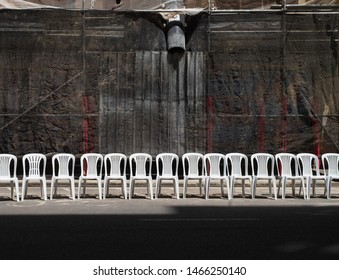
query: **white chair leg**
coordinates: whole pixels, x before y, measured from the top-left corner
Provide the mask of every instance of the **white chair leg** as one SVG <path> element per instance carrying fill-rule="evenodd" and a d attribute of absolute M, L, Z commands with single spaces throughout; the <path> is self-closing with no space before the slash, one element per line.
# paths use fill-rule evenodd
<path fill-rule="evenodd" d="M 106 199 L 106 195 L 108 195 L 108 190 L 109 180 L 108 178 L 104 178 L 103 194 L 103 199 Z"/>
<path fill-rule="evenodd" d="M 273 181 L 273 185 L 274 199 L 277 200 L 277 193 L 276 180 L 275 179 L 271 180 Z"/>
<path fill-rule="evenodd" d="M 176 178 L 174 179 L 175 189 L 175 195 L 178 200 L 180 198 L 179 191 L 179 182 L 178 178 Z"/>
<path fill-rule="evenodd" d="M 24 201 L 25 195 L 26 184 L 26 180 L 23 179 L 22 182 L 22 193 L 21 200 Z"/>
<path fill-rule="evenodd" d="M 129 199 L 132 199 L 134 191 L 133 180 L 133 179 L 130 180 L 129 193 Z"/>
<path fill-rule="evenodd" d="M 125 179 L 122 179 L 122 190 L 124 198 L 125 199 L 127 199 L 127 183 Z"/>
<path fill-rule="evenodd" d="M 210 182 L 210 178 L 208 178 L 210 177 L 206 178 L 205 191 L 205 199 L 208 199 L 209 198 L 209 194 Z"/>
<path fill-rule="evenodd" d="M 329 176 L 327 179 L 326 189 L 327 191 L 327 199 L 330 199 L 331 197 L 331 184 L 332 178 Z"/>
<path fill-rule="evenodd" d="M 148 188 L 151 201 L 152 199 L 153 201 L 153 192 L 152 187 L 153 189 L 152 183 L 152 179 L 149 179 L 148 182 Z"/>
<path fill-rule="evenodd" d="M 70 187 L 70 191 L 71 197 L 74 201 L 75 199 L 75 183 L 74 178 L 71 178 L 70 181 L 71 186 Z"/>
<path fill-rule="evenodd" d="M 44 179 L 41 181 L 42 185 L 42 199 L 47 200 L 47 184 L 45 179 Z"/>
<path fill-rule="evenodd" d="M 80 199 L 80 196 L 82 184 L 82 178 L 79 178 L 78 187 L 78 199 Z"/>
<path fill-rule="evenodd" d="M 256 189 L 257 178 L 253 178 L 251 189 L 252 199 L 255 199 Z"/>
<path fill-rule="evenodd" d="M 188 181 L 187 177 L 184 178 L 183 187 L 183 199 L 187 198 L 186 197 L 187 189 L 187 179 Z"/>
<path fill-rule="evenodd" d="M 16 199 L 18 203 L 20 200 L 19 189 L 19 185 L 18 180 L 14 180 L 16 181 L 13 183 L 15 183 L 16 193 Z"/>
<path fill-rule="evenodd" d="M 53 193 L 55 180 L 53 177 L 51 181 L 50 194 L 50 200 L 54 199 L 53 198 Z"/>
<path fill-rule="evenodd" d="M 102 198 L 102 188 L 101 179 L 97 179 L 98 187 L 98 192 L 99 200 L 103 199 Z"/>
<path fill-rule="evenodd" d="M 281 182 L 282 188 L 282 199 L 285 199 L 286 189 L 286 178 L 282 178 Z"/>
<path fill-rule="evenodd" d="M 160 189 L 159 188 L 160 182 L 160 178 L 158 177 L 156 178 L 155 193 L 155 199 L 157 199 L 160 194 Z"/>

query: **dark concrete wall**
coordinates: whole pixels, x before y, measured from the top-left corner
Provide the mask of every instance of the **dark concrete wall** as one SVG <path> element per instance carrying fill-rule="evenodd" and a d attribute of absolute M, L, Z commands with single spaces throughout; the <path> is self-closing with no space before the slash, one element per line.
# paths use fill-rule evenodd
<path fill-rule="evenodd" d="M 135 152 L 147 152 L 153 155 L 166 151 L 181 154 L 191 151 L 224 153 L 237 151 L 249 154 L 259 151 L 321 152 L 338 150 L 338 99 L 339 87 L 338 54 L 338 14 L 288 14 L 278 13 L 203 14 L 187 18 L 187 52 L 181 53 L 167 53 L 163 20 L 159 15 L 143 13 L 116 13 L 109 11 L 7 11 L 0 11 L 0 152 L 7 152 L 19 155 L 30 152 L 41 152 L 47 154 L 58 152 L 70 152 L 76 154 L 87 152 L 122 152 L 128 154 Z"/>

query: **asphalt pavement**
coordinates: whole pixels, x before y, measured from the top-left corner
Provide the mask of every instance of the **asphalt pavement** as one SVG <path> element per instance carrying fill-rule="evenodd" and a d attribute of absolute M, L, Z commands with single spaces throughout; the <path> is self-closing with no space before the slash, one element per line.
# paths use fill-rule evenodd
<path fill-rule="evenodd" d="M 116 259 L 122 260 L 153 259 L 194 259 L 257 260 L 275 259 L 279 260 L 302 259 L 339 259 L 339 187 L 333 187 L 333 198 L 328 200 L 323 197 L 323 187 L 319 186 L 316 197 L 306 200 L 298 196 L 292 197 L 289 189 L 285 200 L 269 198 L 268 188 L 264 186 L 258 187 L 256 199 L 251 199 L 247 186 L 246 197 L 242 197 L 240 187 L 236 187 L 236 193 L 233 201 L 221 196 L 219 186 L 212 186 L 210 199 L 206 200 L 200 195 L 198 187 L 189 187 L 186 199 L 175 200 L 172 187 L 163 187 L 163 193 L 158 200 L 150 200 L 146 193 L 146 187 L 141 185 L 136 188 L 136 195 L 131 200 L 126 200 L 121 197 L 121 188 L 113 188 L 106 200 L 97 199 L 97 189 L 94 185 L 86 189 L 87 195 L 73 201 L 68 197 L 69 189 L 65 186 L 59 188 L 58 195 L 52 200 L 40 200 L 40 188 L 36 186 L 28 187 L 28 195 L 23 203 L 9 199 L 10 191 L 6 187 L 0 189 L 0 253 L 1 259 L 73 260 Z"/>

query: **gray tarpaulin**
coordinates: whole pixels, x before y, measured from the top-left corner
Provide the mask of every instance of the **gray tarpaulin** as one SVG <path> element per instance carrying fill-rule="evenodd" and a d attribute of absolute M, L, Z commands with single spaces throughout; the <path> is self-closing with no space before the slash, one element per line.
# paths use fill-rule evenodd
<path fill-rule="evenodd" d="M 214 11 L 185 17 L 186 52 L 168 53 L 166 45 L 166 31 L 163 25 L 164 20 L 159 14 L 133 11 L 99 10 L 81 11 L 82 1 L 73 2 L 74 9 L 45 9 L 19 10 L 1 9 L 0 15 L 0 151 L 22 155 L 28 152 L 41 152 L 47 154 L 58 152 L 70 152 L 78 155 L 87 152 L 121 152 L 128 155 L 134 152 L 147 152 L 153 155 L 163 152 L 174 152 L 180 155 L 188 151 L 225 153 L 238 151 L 248 154 L 260 151 L 275 153 L 280 151 L 321 153 L 339 150 L 339 9 L 302 11 L 298 10 L 231 13 Z M 277 5 L 276 1 L 227 1 L 228 5 L 254 8 L 254 2 L 265 8 L 270 3 Z M 41 1 L 34 4 L 65 7 L 71 3 L 67 1 Z M 213 5 L 225 9 L 224 1 L 213 1 Z M 207 1 L 196 1 L 196 7 L 203 8 Z M 194 8 L 193 2 L 185 1 L 186 8 Z M 108 7 L 113 1 L 102 1 Z M 15 1 L 1 1 L 1 5 Z"/>
<path fill-rule="evenodd" d="M 319 4 L 324 5 L 339 4 L 338 0 L 286 0 L 236 0 L 232 1 L 214 0 L 0 0 L 0 8 L 11 9 L 38 9 L 51 8 L 74 9 L 93 9 L 104 10 L 131 11 L 149 11 L 167 9 L 175 5 L 177 9 L 183 9 L 182 13 L 194 13 L 194 9 L 208 9 L 212 10 L 225 9 L 271 9 L 273 6 L 285 4 L 312 5 Z"/>

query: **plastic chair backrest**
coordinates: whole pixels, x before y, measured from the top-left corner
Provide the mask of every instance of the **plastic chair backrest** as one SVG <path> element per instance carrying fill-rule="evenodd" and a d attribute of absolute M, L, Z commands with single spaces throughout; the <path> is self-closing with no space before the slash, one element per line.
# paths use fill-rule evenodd
<path fill-rule="evenodd" d="M 179 156 L 173 153 L 161 153 L 156 156 L 156 158 L 157 174 L 163 176 L 177 176 L 178 174 Z M 172 165 L 176 164 L 175 165 L 175 166 Z"/>
<path fill-rule="evenodd" d="M 57 154 L 52 157 L 52 163 L 53 175 L 60 177 L 69 177 L 74 175 L 75 160 L 75 156 L 71 154 L 63 153 L 59 153 L 61 154 Z"/>
<path fill-rule="evenodd" d="M 204 160 L 205 174 L 211 176 L 211 177 L 215 176 L 219 176 L 226 175 L 226 162 L 225 157 L 223 154 L 215 153 L 209 153 L 204 156 Z"/>
<path fill-rule="evenodd" d="M 151 155 L 144 153 L 135 153 L 130 156 L 130 165 L 131 175 L 134 174 L 134 176 L 138 177 L 151 176 L 152 159 Z M 147 163 L 149 163 L 149 169 L 147 173 L 146 165 L 147 167 Z"/>
<path fill-rule="evenodd" d="M 266 153 L 256 153 L 251 156 L 252 174 L 252 175 L 259 176 L 273 176 L 274 174 L 274 156 L 270 154 Z"/>
<path fill-rule="evenodd" d="M 16 177 L 17 163 L 17 157 L 11 154 L 0 154 L 0 179 L 9 179 L 14 178 Z"/>
<path fill-rule="evenodd" d="M 81 156 L 81 175 L 87 177 L 101 177 L 102 173 L 103 157 L 101 154 L 95 153 L 86 153 Z"/>
<path fill-rule="evenodd" d="M 307 176 L 320 175 L 319 164 L 319 160 L 317 156 L 313 154 L 309 153 L 299 153 L 301 154 L 297 154 L 297 158 L 299 166 L 300 171 L 303 176 Z"/>
<path fill-rule="evenodd" d="M 245 154 L 239 153 L 230 153 L 226 155 L 226 158 L 227 162 L 230 162 L 230 168 L 228 169 L 230 177 L 231 176 L 248 176 L 248 158 Z"/>
<path fill-rule="evenodd" d="M 335 153 L 325 153 L 327 154 L 323 154 L 322 157 L 323 167 L 325 171 L 326 172 L 325 166 L 326 167 L 327 165 L 327 176 L 339 176 L 339 154 Z"/>
<path fill-rule="evenodd" d="M 119 153 L 112 153 L 105 155 L 104 159 L 105 167 L 105 174 L 108 176 L 124 176 L 126 175 L 126 171 L 127 159 L 126 155 Z"/>
<path fill-rule="evenodd" d="M 275 157 L 279 176 L 298 176 L 299 174 L 298 167 L 297 158 L 294 154 L 288 153 L 277 153 Z"/>
<path fill-rule="evenodd" d="M 190 176 L 190 175 L 197 176 L 203 175 L 204 165 L 204 157 L 202 154 L 198 153 L 187 153 L 183 155 L 183 165 L 184 175 L 187 176 L 187 175 Z M 186 172 L 185 163 L 185 162 L 189 163 L 188 164 L 188 168 Z M 201 166 L 198 164 L 201 163 Z"/>
<path fill-rule="evenodd" d="M 30 153 L 32 154 L 27 154 L 23 156 L 23 169 L 24 177 L 26 177 L 26 162 L 28 162 L 28 172 L 27 176 L 30 177 L 45 177 L 46 163 L 47 160 L 45 155 L 37 153 Z"/>

